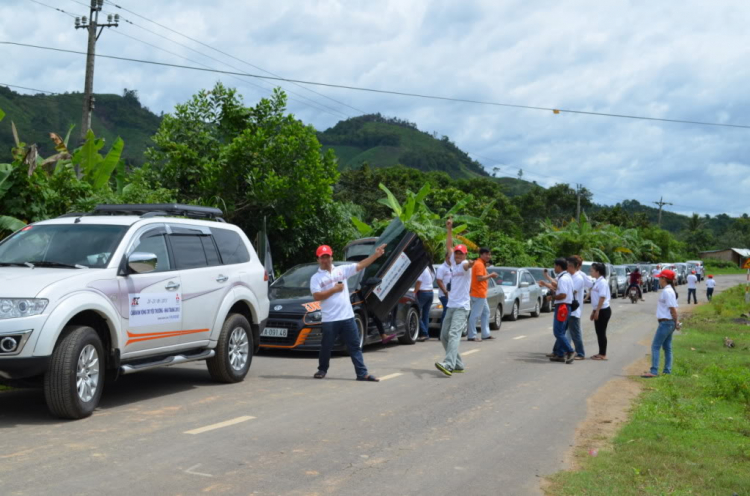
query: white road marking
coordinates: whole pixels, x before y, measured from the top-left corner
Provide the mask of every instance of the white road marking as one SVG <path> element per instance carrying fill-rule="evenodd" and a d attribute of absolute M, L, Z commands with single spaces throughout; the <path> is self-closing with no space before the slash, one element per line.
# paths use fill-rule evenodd
<path fill-rule="evenodd" d="M 383 377 L 380 378 L 380 381 L 384 381 L 398 377 L 404 374 L 400 373 L 392 373 L 394 374 L 387 375 Z"/>
<path fill-rule="evenodd" d="M 525 335 L 521 335 L 516 337 L 512 338 L 515 340 L 517 340 L 522 339 L 526 337 Z"/>
<path fill-rule="evenodd" d="M 480 349 L 473 349 L 466 352 L 460 354 L 466 356 L 467 355 L 475 353 L 481 351 Z"/>
<path fill-rule="evenodd" d="M 207 474 L 198 472 L 194 472 L 194 469 L 196 469 L 201 466 L 201 464 L 197 464 L 185 471 L 185 473 L 193 475 L 196 475 L 206 477 L 214 477 L 210 474 Z"/>
<path fill-rule="evenodd" d="M 255 419 L 255 417 L 249 416 L 244 416 L 223 422 L 184 432 L 186 434 L 195 435 L 214 430 L 226 427 L 244 422 L 250 420 Z"/>

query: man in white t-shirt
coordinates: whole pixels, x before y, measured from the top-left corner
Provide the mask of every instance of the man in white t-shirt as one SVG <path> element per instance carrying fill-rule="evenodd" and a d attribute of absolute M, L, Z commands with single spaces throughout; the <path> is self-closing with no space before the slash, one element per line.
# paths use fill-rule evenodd
<path fill-rule="evenodd" d="M 716 284 L 716 282 L 712 275 L 708 275 L 706 281 L 706 293 L 707 299 L 709 302 L 713 299 L 712 298 Z"/>
<path fill-rule="evenodd" d="M 385 244 L 376 248 L 373 254 L 358 263 L 340 266 L 333 266 L 333 252 L 329 245 L 321 245 L 316 252 L 319 265 L 319 269 L 312 277 L 310 283 L 311 292 L 315 301 L 320 301 L 322 316 L 322 338 L 319 356 L 319 365 L 318 370 L 313 376 L 318 379 L 323 379 L 326 375 L 329 367 L 332 348 L 337 337 L 341 336 L 349 351 L 355 369 L 357 381 L 380 382 L 375 376 L 369 374 L 363 360 L 362 352 L 359 342 L 359 333 L 356 325 L 347 282 L 348 278 L 367 267 L 384 254 Z"/>
<path fill-rule="evenodd" d="M 692 297 L 694 304 L 697 304 L 697 287 L 696 285 L 698 280 L 695 269 L 692 273 L 687 276 L 688 298 L 688 303 L 689 305 Z"/>
<path fill-rule="evenodd" d="M 557 282 L 556 293 L 554 297 L 553 328 L 553 332 L 556 339 L 555 350 L 555 356 L 550 358 L 551 361 L 563 362 L 568 364 L 572 364 L 575 358 L 575 352 L 566 335 L 568 321 L 571 311 L 571 306 L 574 295 L 574 285 L 571 275 L 567 272 L 568 264 L 566 258 L 559 258 L 555 260 L 554 270 L 557 277 Z"/>
<path fill-rule="evenodd" d="M 659 278 L 658 276 L 661 271 L 660 265 L 656 265 L 654 269 L 652 269 L 652 289 L 654 292 L 658 291 L 659 287 Z"/>
<path fill-rule="evenodd" d="M 581 360 L 585 359 L 585 355 L 582 332 L 581 319 L 583 307 L 585 280 L 586 276 L 580 271 L 580 267 L 582 260 L 577 256 L 572 256 L 567 258 L 568 266 L 568 272 L 571 276 L 573 282 L 574 298 L 578 303 L 578 309 L 571 311 L 567 326 L 567 333 L 575 348 L 575 360 Z"/>
<path fill-rule="evenodd" d="M 446 252 L 450 257 L 450 263 L 452 268 L 451 287 L 446 313 L 441 326 L 440 338 L 446 353 L 444 361 L 435 363 L 436 368 L 449 378 L 454 373 L 464 372 L 464 365 L 458 350 L 462 335 L 467 326 L 470 309 L 470 292 L 473 261 L 466 260 L 467 250 L 466 246 L 462 245 L 453 246 L 452 228 L 453 222 L 450 217 L 446 223 L 447 232 L 446 241 Z"/>
<path fill-rule="evenodd" d="M 433 286 L 434 276 L 432 267 L 428 265 L 420 275 L 415 285 L 414 291 L 417 299 L 420 310 L 420 336 L 417 340 L 421 342 L 429 340 L 429 315 L 434 299 L 434 293 Z"/>

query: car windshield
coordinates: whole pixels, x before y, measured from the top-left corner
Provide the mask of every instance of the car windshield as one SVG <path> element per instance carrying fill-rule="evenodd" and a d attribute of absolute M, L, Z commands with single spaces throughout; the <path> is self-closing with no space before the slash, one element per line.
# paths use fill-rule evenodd
<path fill-rule="evenodd" d="M 312 277 L 318 270 L 318 264 L 307 264 L 294 267 L 285 273 L 270 285 L 274 288 L 299 289 L 305 289 L 309 290 L 310 286 L 310 281 Z M 350 290 L 356 289 L 358 279 L 361 273 L 358 273 L 348 279 L 347 282 Z M 349 263 L 340 262 L 334 264 L 337 266 L 350 265 Z"/>
<path fill-rule="evenodd" d="M 540 280 L 544 280 L 543 268 L 527 268 L 528 272 L 538 281 Z"/>
<path fill-rule="evenodd" d="M 495 280 L 497 285 L 506 286 L 517 286 L 517 271 L 510 269 L 494 269 L 492 268 L 488 270 L 498 274 L 498 276 Z"/>
<path fill-rule="evenodd" d="M 618 276 L 626 276 L 626 269 L 623 267 L 615 267 L 615 270 Z"/>
<path fill-rule="evenodd" d="M 53 225 L 30 225 L 6 239 L 0 244 L 0 264 L 31 264 L 48 267 L 67 268 L 65 267 L 105 268 L 129 226 L 111 225 L 55 224 Z"/>

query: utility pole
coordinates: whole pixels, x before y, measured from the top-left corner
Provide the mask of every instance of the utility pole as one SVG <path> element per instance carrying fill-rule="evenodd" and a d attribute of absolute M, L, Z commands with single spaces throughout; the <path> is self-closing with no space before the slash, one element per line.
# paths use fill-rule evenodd
<path fill-rule="evenodd" d="M 88 29 L 88 42 L 84 93 L 81 130 L 81 140 L 84 141 L 91 126 L 91 114 L 94 107 L 93 86 L 96 43 L 104 28 L 107 27 L 117 27 L 119 23 L 119 14 L 111 15 L 107 15 L 107 23 L 99 23 L 98 17 L 103 7 L 104 0 L 90 0 L 90 17 L 83 16 L 83 18 L 76 17 L 75 22 L 75 29 Z"/>
<path fill-rule="evenodd" d="M 579 184 L 576 184 L 577 205 L 577 209 L 576 218 L 579 224 L 580 224 L 581 207 L 581 194 L 583 190 L 583 185 Z"/>
<path fill-rule="evenodd" d="M 666 202 L 663 201 L 663 197 L 661 197 L 659 202 L 652 202 L 655 204 L 659 206 L 658 221 L 658 226 L 661 227 L 662 209 L 663 205 L 673 205 L 672 203 Z"/>

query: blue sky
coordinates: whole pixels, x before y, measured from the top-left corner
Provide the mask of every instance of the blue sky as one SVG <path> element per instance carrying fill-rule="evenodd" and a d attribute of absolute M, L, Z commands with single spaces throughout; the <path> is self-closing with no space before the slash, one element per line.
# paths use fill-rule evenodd
<path fill-rule="evenodd" d="M 745 24 L 750 15 L 750 2 L 729 0 L 718 2 L 581 1 L 419 0 L 252 2 L 180 0 L 123 0 L 115 3 L 264 69 L 286 77 L 357 86 L 535 106 L 750 125 L 748 82 L 750 46 Z M 500 167 L 501 175 L 515 175 L 521 167 L 525 178 L 547 186 L 557 182 L 582 183 L 594 192 L 594 201 L 608 205 L 627 198 L 649 203 L 664 196 L 677 212 L 739 215 L 750 211 L 750 130 L 560 114 L 316 88 L 318 92 L 366 112 L 377 112 L 415 122 L 423 130 L 448 136 L 488 168 Z M 211 87 L 218 79 L 239 89 L 249 105 L 267 94 L 273 85 L 224 76 L 98 59 L 94 91 L 120 94 L 123 88 L 137 89 L 143 103 L 153 110 L 168 112 L 200 89 Z M 98 45 L 99 53 L 190 65 L 195 64 L 124 36 L 131 36 L 214 68 L 255 72 L 259 70 L 194 43 L 106 2 L 105 9 L 135 23 L 104 32 Z M 73 29 L 73 18 L 27 0 L 0 0 L 0 39 L 85 51 L 85 32 Z M 83 86 L 84 57 L 0 45 L 3 67 L 0 82 L 54 91 L 80 91 Z M 322 130 L 358 111 L 289 84 L 291 112 Z M 39 0 L 77 15 L 87 14 L 86 8 L 72 0 Z M 151 34 L 142 27 L 187 45 L 200 54 Z"/>

